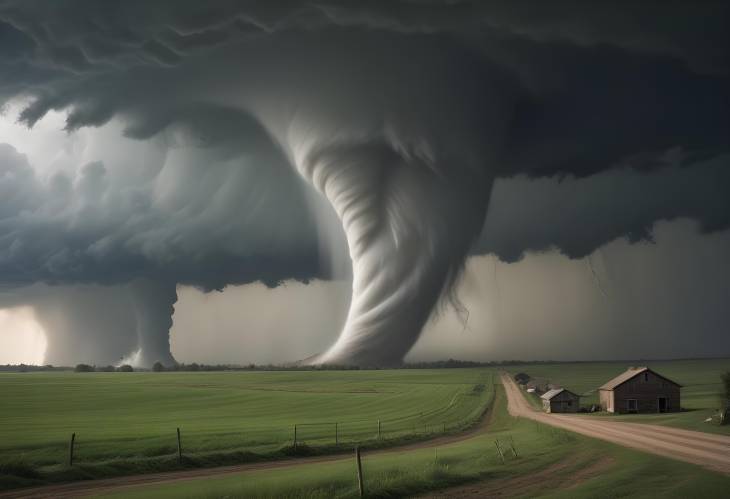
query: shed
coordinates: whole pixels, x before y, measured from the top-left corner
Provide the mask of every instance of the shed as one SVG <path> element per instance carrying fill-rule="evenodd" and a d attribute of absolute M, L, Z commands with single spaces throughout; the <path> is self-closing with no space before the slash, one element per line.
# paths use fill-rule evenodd
<path fill-rule="evenodd" d="M 608 412 L 617 413 L 649 413 L 674 412 L 679 411 L 681 406 L 680 393 L 681 385 L 646 367 L 631 367 L 623 373 L 604 384 L 599 389 L 601 409 Z"/>
<path fill-rule="evenodd" d="M 541 396 L 545 412 L 552 413 L 563 413 L 578 412 L 580 396 L 564 388 L 556 388 L 548 391 Z"/>

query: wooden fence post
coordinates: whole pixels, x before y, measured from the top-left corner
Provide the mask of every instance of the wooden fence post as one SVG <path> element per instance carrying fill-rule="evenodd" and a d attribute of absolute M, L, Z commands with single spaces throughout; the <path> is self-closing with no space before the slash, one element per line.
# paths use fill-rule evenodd
<path fill-rule="evenodd" d="M 364 483 L 362 471 L 361 460 L 360 447 L 356 445 L 355 450 L 355 454 L 357 470 L 358 479 L 359 497 L 364 497 Z"/>
<path fill-rule="evenodd" d="M 335 444 L 338 445 L 338 424 L 336 421 L 335 426 Z"/>
<path fill-rule="evenodd" d="M 294 428 L 294 437 L 293 448 L 296 453 L 297 447 L 297 426 L 295 423 Z"/>
<path fill-rule="evenodd" d="M 70 441 L 69 448 L 68 465 L 71 466 L 73 465 L 74 454 L 75 434 L 76 433 L 72 433 Z"/>
<path fill-rule="evenodd" d="M 180 429 L 178 426 L 177 431 L 177 437 L 178 457 L 179 463 L 182 464 L 182 455 L 181 436 Z"/>
<path fill-rule="evenodd" d="M 503 464 L 505 463 L 503 452 L 499 444 L 499 443 L 498 439 L 495 439 L 495 445 L 497 449 L 499 455 Z"/>
<path fill-rule="evenodd" d="M 378 440 L 382 439 L 381 438 L 381 420 L 378 420 Z"/>
<path fill-rule="evenodd" d="M 514 457 L 518 457 L 518 456 L 514 443 L 512 436 L 511 435 L 509 436 L 511 448 L 514 455 Z"/>

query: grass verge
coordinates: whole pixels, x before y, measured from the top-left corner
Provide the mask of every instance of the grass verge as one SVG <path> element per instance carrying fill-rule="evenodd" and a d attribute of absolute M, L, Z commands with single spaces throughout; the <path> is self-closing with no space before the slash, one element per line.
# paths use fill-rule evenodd
<path fill-rule="evenodd" d="M 43 416 L 43 421 L 0 414 L 0 427 L 8 436 L 0 450 L 0 490 L 46 484 L 170 471 L 176 471 L 351 452 L 353 443 L 364 443 L 370 449 L 394 447 L 438 437 L 462 433 L 477 424 L 493 397 L 491 369 L 462 369 L 434 371 L 368 371 L 337 373 L 288 372 L 284 373 L 183 373 L 143 374 L 123 380 L 102 374 L 83 375 L 34 373 L 31 377 L 0 378 L 14 386 L 13 404 L 23 408 L 48 406 L 48 401 L 38 394 L 50 386 L 59 391 L 74 394 L 83 410 L 81 414 L 68 402 L 53 418 Z M 87 420 L 94 413 L 88 393 L 77 393 L 81 387 L 113 404 L 133 403 L 148 400 L 151 392 L 166 396 L 168 392 L 185 394 L 181 405 L 193 415 L 198 428 L 218 427 L 220 432 L 212 435 L 196 433 L 192 422 L 183 429 L 183 461 L 179 462 L 173 439 L 167 443 L 127 437 L 120 443 L 94 419 L 98 436 L 92 440 L 77 439 L 76 461 L 72 467 L 65 465 L 67 444 L 22 446 L 27 427 L 44 422 L 44 427 L 62 428 L 91 425 Z M 325 417 L 340 418 L 339 444 L 335 444 L 331 435 L 317 434 L 318 426 L 301 426 L 297 448 L 292 447 L 290 431 L 272 432 L 267 442 L 256 441 L 251 431 L 231 432 L 232 425 L 249 426 L 267 420 L 251 412 L 270 411 L 283 427 L 291 427 L 292 421 L 316 422 L 322 418 L 322 403 L 342 397 L 348 400 Z M 165 405 L 150 409 L 140 402 L 138 410 L 148 414 L 132 414 L 130 421 L 147 432 L 146 422 L 179 414 Z M 377 439 L 376 426 L 366 431 L 359 430 L 357 418 L 370 417 L 375 423 L 378 414 L 385 414 L 383 437 Z M 200 408 L 194 402 L 209 392 L 220 407 L 209 401 Z M 101 394 L 115 386 L 127 394 Z M 312 407 L 291 409 L 295 400 Z M 109 408 L 101 407 L 96 413 L 108 417 Z M 32 396 L 22 394 L 20 387 L 33 390 Z M 78 421 L 70 424 L 62 418 L 65 410 L 69 420 Z"/>
<path fill-rule="evenodd" d="M 657 497 L 676 498 L 692 496 L 708 498 L 725 497 L 730 489 L 730 478 L 692 465 L 630 450 L 530 421 L 511 417 L 506 413 L 506 398 L 500 385 L 497 390 L 489 431 L 464 441 L 441 447 L 372 455 L 364 454 L 363 469 L 367 498 L 390 498 L 427 494 L 439 490 L 468 485 L 473 497 L 495 494 L 505 497 Z M 334 462 L 305 465 L 279 469 L 238 473 L 220 477 L 188 480 L 156 485 L 126 488 L 122 491 L 98 496 L 117 498 L 174 498 L 203 499 L 224 497 L 231 498 L 358 498 L 354 461 L 348 458 Z M 498 452 L 494 440 L 499 440 L 506 449 L 504 464 Z M 515 444 L 517 457 L 511 451 L 510 442 Z"/>

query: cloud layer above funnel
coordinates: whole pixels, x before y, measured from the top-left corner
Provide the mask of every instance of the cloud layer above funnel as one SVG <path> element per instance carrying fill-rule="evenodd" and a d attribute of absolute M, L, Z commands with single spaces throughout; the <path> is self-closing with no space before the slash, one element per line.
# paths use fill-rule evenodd
<path fill-rule="evenodd" d="M 208 126 L 204 120 L 190 128 L 183 120 L 146 142 L 122 138 L 118 126 L 109 126 L 79 138 L 81 152 L 68 154 L 69 165 L 31 165 L 27 157 L 8 144 L 0 144 L 0 270 L 4 284 L 26 285 L 34 282 L 119 284 L 144 276 L 174 283 L 190 283 L 210 290 L 234 282 L 262 281 L 272 286 L 284 278 L 310 278 L 317 272 L 316 240 L 299 181 L 273 143 L 245 114 L 210 110 L 198 113 L 199 119 L 209 113 L 215 116 L 215 126 Z M 239 131 L 235 137 L 227 136 L 226 127 Z M 290 246 L 289 241 L 298 241 L 297 247 Z M 86 162 L 87 155 L 95 160 Z"/>
<path fill-rule="evenodd" d="M 72 172 L 43 177 L 11 145 L 2 146 L 3 189 L 12 194 L 0 200 L 0 268 L 7 284 L 96 282 L 120 283 L 139 278 L 217 288 L 229 283 L 329 277 L 316 205 L 326 198 L 342 224 L 353 268 L 353 300 L 342 335 L 334 347 L 313 361 L 363 364 L 398 363 L 414 343 L 439 298 L 450 291 L 469 252 L 495 253 L 511 261 L 527 250 L 557 247 L 572 256 L 581 256 L 617 237 L 646 238 L 654 221 L 690 215 L 708 231 L 727 227 L 728 207 L 724 199 L 730 130 L 730 65 L 726 43 L 728 8 L 716 3 L 689 7 L 605 9 L 567 3 L 532 9 L 481 2 L 369 2 L 360 6 L 339 3 L 263 2 L 85 2 L 62 2 L 0 1 L 0 100 L 27 101 L 19 120 L 32 127 L 50 111 L 65 111 L 68 131 L 120 122 L 125 140 L 156 146 L 156 157 L 115 163 L 92 157 Z M 513 195 L 490 199 L 495 181 L 512 183 Z M 657 21 L 648 28 L 637 22 L 648 15 Z M 527 207 L 541 203 L 551 208 L 532 212 Z M 555 198 L 575 200 L 566 206 L 556 206 Z"/>

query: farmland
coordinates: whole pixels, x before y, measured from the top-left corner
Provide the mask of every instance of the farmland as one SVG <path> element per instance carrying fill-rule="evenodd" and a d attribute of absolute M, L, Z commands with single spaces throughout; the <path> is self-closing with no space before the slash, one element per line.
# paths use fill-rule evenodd
<path fill-rule="evenodd" d="M 693 430 L 726 434 L 730 434 L 730 426 L 721 426 L 705 423 L 706 419 L 715 413 L 721 402 L 722 386 L 720 378 L 721 373 L 730 370 L 730 359 L 708 359 L 702 360 L 647 361 L 530 364 L 510 366 L 508 370 L 513 374 L 524 372 L 535 378 L 539 378 L 565 387 L 581 395 L 581 405 L 586 406 L 598 403 L 598 387 L 622 372 L 629 366 L 647 366 L 683 385 L 681 392 L 683 412 L 674 413 L 610 416 L 618 420 L 668 425 Z"/>
<path fill-rule="evenodd" d="M 0 373 L 0 391 L 3 395 L 3 410 L 0 414 L 0 485 L 8 486 L 49 481 L 96 477 L 172 469 L 182 466 L 207 466 L 286 457 L 292 453 L 293 429 L 297 425 L 298 452 L 325 453 L 350 448 L 353 442 L 366 441 L 381 445 L 463 430 L 479 418 L 492 394 L 492 370 L 483 369 L 432 370 L 327 371 L 156 373 Z M 69 436 L 76 433 L 74 468 L 66 466 Z M 181 428 L 185 462 L 178 464 L 176 428 Z M 379 423 L 382 437 L 377 440 Z"/>
<path fill-rule="evenodd" d="M 730 486 L 730 477 L 687 463 L 636 451 L 506 414 L 504 391 L 493 369 L 456 369 L 449 370 L 199 373 L 28 373 L 0 377 L 6 394 L 12 390 L 12 413 L 2 413 L 2 437 L 8 445 L 2 447 L 3 462 L 22 473 L 4 477 L 7 486 L 250 462 L 244 469 L 192 470 L 197 474 L 177 479 L 169 475 L 161 481 L 131 487 L 121 476 L 118 489 L 89 482 L 77 485 L 92 495 L 129 498 L 298 497 L 357 497 L 358 493 L 351 450 L 356 441 L 364 442 L 363 467 L 367 495 L 374 498 L 424 494 L 450 487 L 478 490 L 482 495 L 561 497 L 723 497 Z M 488 403 L 492 408 L 487 426 L 456 441 L 435 441 L 387 449 L 377 440 L 373 421 L 381 420 L 383 436 L 389 446 L 439 435 L 444 430 L 456 433 L 475 421 Z M 300 426 L 298 439 L 305 454 L 347 453 L 317 461 L 290 461 L 293 424 L 339 421 L 339 445 L 334 445 L 331 426 Z M 65 435 L 74 430 L 78 437 L 78 463 L 71 468 L 63 464 L 67 447 Z M 177 465 L 174 430 L 178 425 L 183 431 L 184 462 Z M 29 414 L 24 425 L 12 418 L 21 408 Z M 58 433 L 57 449 L 46 442 Z M 505 452 L 501 457 L 494 443 L 499 440 Z M 282 459 L 277 463 L 254 463 L 264 459 Z M 116 448 L 117 455 L 101 451 Z"/>
<path fill-rule="evenodd" d="M 413 450 L 366 453 L 363 460 L 364 485 L 367 497 L 399 497 L 426 494 L 436 490 L 436 497 L 595 497 L 671 498 L 695 497 L 714 498 L 725 497 L 730 484 L 730 477 L 677 461 L 634 451 L 523 419 L 509 417 L 506 412 L 504 390 L 498 385 L 491 422 L 486 431 L 462 442 Z M 184 497 L 192 499 L 297 497 L 316 498 L 357 498 L 358 491 L 353 460 L 348 456 L 329 463 L 307 464 L 279 469 L 257 470 L 153 485 L 125 488 L 118 491 L 101 491 L 99 497 L 134 499 L 160 499 Z M 495 448 L 495 441 L 514 442 L 518 455 L 507 452 L 503 463 Z"/>

